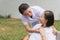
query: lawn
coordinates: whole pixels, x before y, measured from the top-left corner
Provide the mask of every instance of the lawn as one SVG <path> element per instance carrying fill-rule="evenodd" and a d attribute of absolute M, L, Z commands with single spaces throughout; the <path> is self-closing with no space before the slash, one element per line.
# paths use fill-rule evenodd
<path fill-rule="evenodd" d="M 28 32 L 26 31 L 20 19 L 2 19 L 1 17 L 0 22 L 0 40 L 21 40 L 25 37 L 23 36 L 26 36 Z M 60 30 L 60 26 L 59 28 L 60 24 L 60 21 L 55 21 L 55 23 L 54 24 L 57 30 Z"/>

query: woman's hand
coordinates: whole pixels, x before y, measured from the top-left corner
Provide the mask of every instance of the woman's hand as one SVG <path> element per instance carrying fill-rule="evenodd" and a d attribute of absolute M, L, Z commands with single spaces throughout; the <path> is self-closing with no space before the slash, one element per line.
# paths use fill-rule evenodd
<path fill-rule="evenodd" d="M 53 26 L 52 34 L 53 33 L 55 36 L 57 33 L 57 31 L 55 27 Z"/>
<path fill-rule="evenodd" d="M 45 32 L 43 27 L 40 27 L 40 30 L 39 28 L 41 36 L 45 36 Z"/>
<path fill-rule="evenodd" d="M 45 34 L 44 29 L 45 28 L 41 27 L 36 29 L 35 30 L 42 35 L 44 35 Z"/>
<path fill-rule="evenodd" d="M 47 40 L 47 39 L 44 28 L 41 27 L 40 29 L 40 33 L 42 38 L 42 40 Z"/>

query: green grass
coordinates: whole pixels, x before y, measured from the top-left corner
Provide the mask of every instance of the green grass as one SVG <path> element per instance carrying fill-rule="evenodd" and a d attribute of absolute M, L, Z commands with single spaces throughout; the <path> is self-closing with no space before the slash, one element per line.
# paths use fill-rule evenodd
<path fill-rule="evenodd" d="M 28 33 L 25 29 L 21 21 L 22 20 L 16 19 L 0 19 L 0 40 L 22 40 L 27 34 Z M 60 30 L 60 26 L 59 28 L 60 24 L 60 21 L 55 21 L 55 26 L 57 30 Z"/>
<path fill-rule="evenodd" d="M 60 20 L 57 21 L 56 19 L 54 25 L 59 32 L 60 30 Z"/>
<path fill-rule="evenodd" d="M 26 30 L 25 30 L 23 25 L 21 21 L 22 20 L 14 19 L 0 19 L 0 40 L 19 40 L 23 39 L 23 37 L 27 34 Z"/>

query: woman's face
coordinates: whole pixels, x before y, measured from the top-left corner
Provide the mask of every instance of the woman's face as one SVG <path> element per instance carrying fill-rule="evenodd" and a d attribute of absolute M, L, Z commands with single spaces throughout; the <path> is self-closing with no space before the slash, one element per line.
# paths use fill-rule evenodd
<path fill-rule="evenodd" d="M 43 12 L 42 15 L 40 17 L 40 21 L 42 24 L 46 24 L 47 23 L 47 19 L 46 21 L 45 16 Z"/>

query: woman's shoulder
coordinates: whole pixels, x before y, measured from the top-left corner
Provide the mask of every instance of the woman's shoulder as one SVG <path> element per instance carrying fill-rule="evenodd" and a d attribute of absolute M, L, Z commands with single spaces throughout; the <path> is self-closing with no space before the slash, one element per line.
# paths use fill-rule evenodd
<path fill-rule="evenodd" d="M 52 26 L 44 28 L 47 33 L 48 33 L 52 32 Z"/>
<path fill-rule="evenodd" d="M 33 28 L 34 29 L 42 27 L 41 26 L 41 24 L 36 24 Z"/>

